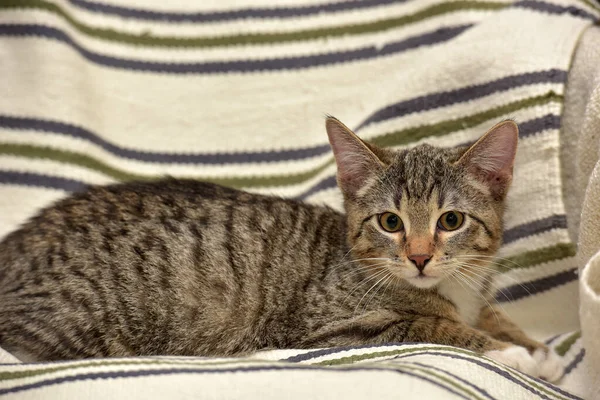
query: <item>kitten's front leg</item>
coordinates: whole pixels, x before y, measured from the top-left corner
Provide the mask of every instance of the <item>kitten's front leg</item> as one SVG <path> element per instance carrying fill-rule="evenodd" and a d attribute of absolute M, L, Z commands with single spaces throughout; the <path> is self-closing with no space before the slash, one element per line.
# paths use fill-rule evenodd
<path fill-rule="evenodd" d="M 479 319 L 476 327 L 486 332 L 493 338 L 498 340 L 515 344 L 528 350 L 538 364 L 539 373 L 541 378 L 553 382 L 557 381 L 564 375 L 564 367 L 560 358 L 555 352 L 544 344 L 529 338 L 503 311 L 496 307 L 485 306 L 481 310 Z"/>
<path fill-rule="evenodd" d="M 407 342 L 430 343 L 459 347 L 483 354 L 495 360 L 535 377 L 539 376 L 537 362 L 525 348 L 495 339 L 485 333 L 451 317 L 409 314 L 400 314 L 390 311 L 372 311 L 361 316 L 338 322 L 324 326 L 303 340 L 302 347 L 309 347 L 352 346 L 370 344 L 381 344 L 399 342 Z"/>

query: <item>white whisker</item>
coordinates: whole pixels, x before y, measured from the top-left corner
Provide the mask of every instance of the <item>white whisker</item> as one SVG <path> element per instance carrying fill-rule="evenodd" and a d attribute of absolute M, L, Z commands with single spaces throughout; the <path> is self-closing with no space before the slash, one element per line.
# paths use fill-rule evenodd
<path fill-rule="evenodd" d="M 383 269 L 382 270 L 377 272 L 370 276 L 362 280 L 357 284 L 353 287 L 353 288 L 346 296 L 342 302 L 343 303 L 361 286 L 371 281 L 376 279 L 387 272 L 387 270 Z"/>
<path fill-rule="evenodd" d="M 454 271 L 460 276 L 461 276 L 467 286 L 481 297 L 493 313 L 495 318 L 496 318 L 497 323 L 500 324 L 500 321 L 495 310 L 490 303 L 486 298 L 481 292 L 481 289 L 479 289 L 475 286 L 476 280 L 475 282 L 474 278 L 470 277 L 459 270 Z"/>
<path fill-rule="evenodd" d="M 354 312 L 355 314 L 359 306 L 367 294 L 375 287 L 384 279 L 390 274 L 392 273 L 388 271 L 388 272 L 384 277 L 380 279 L 367 290 L 367 292 L 365 292 L 357 304 L 355 308 Z"/>

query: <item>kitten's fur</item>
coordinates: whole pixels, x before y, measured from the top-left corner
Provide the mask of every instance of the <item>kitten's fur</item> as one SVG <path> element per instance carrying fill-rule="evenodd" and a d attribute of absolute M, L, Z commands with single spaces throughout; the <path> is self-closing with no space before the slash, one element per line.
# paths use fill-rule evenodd
<path fill-rule="evenodd" d="M 362 141 L 335 118 L 327 118 L 327 130 L 338 167 L 338 181 L 344 195 L 346 214 L 292 200 L 257 195 L 197 181 L 171 180 L 97 187 L 73 195 L 42 211 L 0 244 L 0 346 L 38 360 L 145 355 L 235 355 L 271 348 L 300 348 L 404 342 L 428 342 L 457 346 L 486 354 L 523 371 L 555 380 L 562 374 L 562 367 L 544 345 L 530 339 L 503 314 L 484 303 L 482 295 L 490 286 L 491 258 L 501 243 L 504 201 L 512 176 L 518 133 L 516 125 L 510 121 L 497 125 L 468 149 L 443 149 L 425 145 L 398 152 L 379 148 Z M 466 214 L 462 228 L 449 232 L 435 227 L 442 212 L 454 210 Z M 394 211 L 404 222 L 404 230 L 388 234 L 378 223 L 379 214 Z M 406 258 L 414 255 L 432 258 L 420 274 L 415 264 Z"/>

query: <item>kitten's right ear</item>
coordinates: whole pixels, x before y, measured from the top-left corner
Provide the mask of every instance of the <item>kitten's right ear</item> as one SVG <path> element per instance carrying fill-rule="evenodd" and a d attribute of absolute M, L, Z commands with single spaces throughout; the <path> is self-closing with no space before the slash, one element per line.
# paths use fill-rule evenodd
<path fill-rule="evenodd" d="M 361 139 L 336 118 L 329 116 L 326 121 L 326 128 L 330 143 L 333 151 L 337 166 L 337 177 L 338 183 L 343 192 L 348 195 L 353 195 L 364 186 L 365 182 L 370 178 L 381 172 L 385 166 L 383 163 L 367 145 Z"/>

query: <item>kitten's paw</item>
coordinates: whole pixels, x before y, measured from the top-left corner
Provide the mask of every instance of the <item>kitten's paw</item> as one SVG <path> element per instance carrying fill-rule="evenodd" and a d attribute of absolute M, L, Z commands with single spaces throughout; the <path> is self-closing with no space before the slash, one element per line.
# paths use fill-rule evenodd
<path fill-rule="evenodd" d="M 519 371 L 535 377 L 539 377 L 539 370 L 538 363 L 526 349 L 520 346 L 513 345 L 502 350 L 494 350 L 486 352 L 484 355 L 513 368 L 517 369 Z"/>
<path fill-rule="evenodd" d="M 547 350 L 543 348 L 539 348 L 534 351 L 533 356 L 538 365 L 539 377 L 549 382 L 556 382 L 564 375 L 564 367 L 561 358 L 551 349 Z"/>

